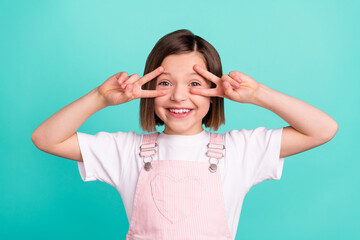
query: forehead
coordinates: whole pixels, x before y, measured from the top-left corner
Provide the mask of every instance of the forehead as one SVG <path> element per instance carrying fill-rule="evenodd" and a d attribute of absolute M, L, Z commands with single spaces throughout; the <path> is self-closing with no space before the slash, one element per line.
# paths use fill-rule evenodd
<path fill-rule="evenodd" d="M 161 66 L 163 66 L 165 70 L 164 71 L 160 76 L 164 75 L 165 76 L 175 77 L 176 75 L 181 76 L 201 76 L 200 74 L 196 72 L 193 68 L 193 67 L 196 63 L 205 69 L 207 69 L 204 59 L 201 53 L 195 52 L 190 52 L 192 53 L 187 53 L 172 55 L 167 56 L 163 61 L 162 60 Z"/>
<path fill-rule="evenodd" d="M 201 75 L 194 71 L 193 72 L 189 72 L 184 75 L 188 76 L 201 76 Z M 164 75 L 165 76 L 171 76 L 169 77 L 173 76 L 171 73 L 172 72 L 163 72 L 163 73 L 158 76 L 160 76 Z M 173 75 L 175 76 L 176 74 Z"/>

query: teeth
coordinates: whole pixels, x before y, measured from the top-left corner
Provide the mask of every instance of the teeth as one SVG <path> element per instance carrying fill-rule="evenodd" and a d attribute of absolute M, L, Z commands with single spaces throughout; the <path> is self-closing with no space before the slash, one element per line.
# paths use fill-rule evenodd
<path fill-rule="evenodd" d="M 177 113 L 183 113 L 188 112 L 191 110 L 189 109 L 168 109 L 172 112 Z"/>

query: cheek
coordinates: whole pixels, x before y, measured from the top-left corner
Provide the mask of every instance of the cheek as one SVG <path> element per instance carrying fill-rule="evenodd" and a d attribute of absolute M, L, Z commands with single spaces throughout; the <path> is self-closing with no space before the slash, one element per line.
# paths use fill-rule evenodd
<path fill-rule="evenodd" d="M 210 97 L 207 97 L 196 95 L 192 97 L 193 102 L 197 105 L 197 107 L 206 113 L 207 113 L 210 107 Z"/>
<path fill-rule="evenodd" d="M 157 117 L 163 121 L 163 117 L 162 116 L 161 111 L 159 111 L 159 106 L 158 108 L 156 102 L 155 104 L 154 113 Z"/>
<path fill-rule="evenodd" d="M 162 108 L 166 105 L 164 105 L 166 101 L 166 100 L 165 96 L 161 96 L 163 97 L 156 97 L 154 100 L 154 109 L 155 113 L 159 118 L 163 120 L 161 117 L 164 113 L 164 108 Z"/>
<path fill-rule="evenodd" d="M 163 107 L 166 102 L 167 102 L 167 97 L 168 99 L 167 95 L 159 97 L 156 97 L 154 100 L 155 109 L 161 107 Z"/>
<path fill-rule="evenodd" d="M 210 103 L 210 97 L 208 97 L 197 95 L 193 95 L 193 96 L 192 98 L 194 102 L 202 103 L 203 104 Z"/>

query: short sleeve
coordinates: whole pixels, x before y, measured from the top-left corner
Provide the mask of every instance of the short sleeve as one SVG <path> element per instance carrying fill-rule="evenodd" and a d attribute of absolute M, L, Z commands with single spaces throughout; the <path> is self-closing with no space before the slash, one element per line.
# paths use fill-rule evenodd
<path fill-rule="evenodd" d="M 135 145 L 137 133 L 133 132 L 128 133 L 124 132 L 111 133 L 105 132 L 100 132 L 94 135 L 78 132 L 77 135 L 83 161 L 84 162 L 78 162 L 78 167 L 81 178 L 84 182 L 99 180 L 115 187 L 119 186 L 121 183 L 122 174 L 125 170 L 127 166 L 127 159 L 129 154 L 135 149 Z"/>
<path fill-rule="evenodd" d="M 231 131 L 230 134 L 235 142 L 237 141 L 236 145 L 239 151 L 241 158 L 243 171 L 246 173 L 246 178 L 251 187 L 265 180 L 280 180 L 282 173 L 284 161 L 284 158 L 280 158 L 281 141 L 283 128 L 269 129 L 262 127 L 257 127 L 259 128 L 249 130 L 243 129 L 239 131 L 235 130 Z"/>

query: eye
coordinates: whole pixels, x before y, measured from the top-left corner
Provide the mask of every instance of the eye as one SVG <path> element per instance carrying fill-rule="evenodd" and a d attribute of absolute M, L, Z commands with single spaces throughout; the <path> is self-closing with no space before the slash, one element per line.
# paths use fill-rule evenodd
<path fill-rule="evenodd" d="M 162 81 L 158 83 L 158 85 L 165 86 L 169 86 L 169 82 L 165 81 Z"/>
<path fill-rule="evenodd" d="M 200 86 L 202 85 L 198 82 L 191 82 L 190 85 L 193 86 Z"/>

